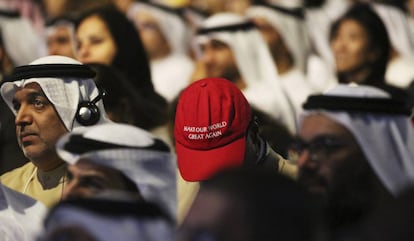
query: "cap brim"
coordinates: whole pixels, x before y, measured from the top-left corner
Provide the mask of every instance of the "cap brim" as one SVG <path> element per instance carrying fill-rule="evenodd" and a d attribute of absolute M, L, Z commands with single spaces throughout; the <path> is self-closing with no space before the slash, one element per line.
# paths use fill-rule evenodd
<path fill-rule="evenodd" d="M 242 137 L 224 146 L 208 150 L 198 150 L 190 149 L 176 142 L 176 149 L 178 165 L 180 173 L 184 180 L 189 181 L 201 181 L 206 179 L 217 172 L 224 169 L 232 167 L 241 166 L 244 160 L 246 139 Z"/>

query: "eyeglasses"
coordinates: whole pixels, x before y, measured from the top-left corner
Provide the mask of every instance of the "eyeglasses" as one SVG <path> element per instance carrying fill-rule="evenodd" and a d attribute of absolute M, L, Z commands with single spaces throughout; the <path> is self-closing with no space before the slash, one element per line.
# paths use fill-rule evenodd
<path fill-rule="evenodd" d="M 288 149 L 288 158 L 290 161 L 297 162 L 304 150 L 308 149 L 310 159 L 314 161 L 327 159 L 332 153 L 339 149 L 351 144 L 351 140 L 345 140 L 335 136 L 323 135 L 325 136 L 319 136 L 309 142 L 306 142 L 299 138 L 291 143 Z"/>

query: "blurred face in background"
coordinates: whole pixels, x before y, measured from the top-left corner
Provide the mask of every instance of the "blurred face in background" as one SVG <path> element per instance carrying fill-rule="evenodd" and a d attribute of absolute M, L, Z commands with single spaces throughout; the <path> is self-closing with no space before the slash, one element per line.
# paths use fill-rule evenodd
<path fill-rule="evenodd" d="M 266 42 L 269 47 L 270 50 L 274 59 L 277 59 L 276 56 L 280 56 L 284 54 L 289 51 L 286 45 L 285 44 L 283 39 L 278 30 L 273 27 L 265 18 L 259 17 L 254 17 L 252 20 L 255 24 L 259 30 L 263 38 Z"/>
<path fill-rule="evenodd" d="M 210 39 L 205 43 L 201 45 L 202 54 L 201 61 L 205 64 L 207 76 L 212 77 L 222 77 L 234 82 L 240 78 L 240 76 L 235 60 L 233 53 L 230 47 L 226 44 L 218 40 Z"/>
<path fill-rule="evenodd" d="M 139 12 L 135 17 L 134 22 L 135 20 L 135 25 L 138 30 L 145 49 L 150 59 L 152 60 L 160 58 L 167 56 L 170 52 L 170 47 L 159 26 L 157 20 L 151 14 L 147 14 L 143 12 Z"/>
<path fill-rule="evenodd" d="M 59 55 L 66 56 L 72 58 L 76 58 L 75 54 L 74 41 L 72 34 L 73 34 L 71 27 L 64 25 L 60 25 L 49 28 L 47 35 L 47 42 L 48 54 L 51 55 Z"/>
<path fill-rule="evenodd" d="M 334 33 L 331 42 L 331 47 L 334 55 L 336 66 L 336 71 L 340 73 L 343 72 L 348 72 L 362 67 L 372 62 L 375 57 L 373 53 L 369 51 L 369 41 L 367 33 L 364 29 L 359 23 L 354 20 L 350 19 L 345 19 L 340 25 L 336 33 Z"/>
<path fill-rule="evenodd" d="M 116 44 L 103 20 L 96 15 L 91 16 L 86 18 L 80 23 L 76 32 L 77 48 L 77 58 L 80 62 L 85 63 L 100 63 L 110 65 L 115 57 L 117 50 Z"/>

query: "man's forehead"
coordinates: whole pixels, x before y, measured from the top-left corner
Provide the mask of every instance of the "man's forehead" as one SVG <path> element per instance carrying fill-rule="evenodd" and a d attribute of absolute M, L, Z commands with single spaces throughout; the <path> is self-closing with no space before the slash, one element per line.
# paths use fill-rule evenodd
<path fill-rule="evenodd" d="M 306 138 L 306 136 L 315 135 L 329 134 L 344 135 L 352 135 L 348 129 L 340 123 L 333 119 L 323 114 L 319 113 L 315 113 L 304 117 L 302 123 L 300 131 L 301 136 Z"/>
<path fill-rule="evenodd" d="M 87 171 L 88 170 L 92 170 L 97 172 L 110 173 L 117 173 L 117 170 L 108 166 L 100 164 L 97 163 L 97 161 L 88 157 L 81 157 L 74 165 L 70 165 L 73 167 L 74 166 L 78 168 L 79 169 Z"/>
<path fill-rule="evenodd" d="M 18 96 L 22 91 L 33 93 L 33 92 L 38 93 L 41 95 L 45 96 L 45 95 L 41 87 L 38 83 L 34 82 L 26 84 L 22 87 L 20 87 L 17 89 L 15 94 L 14 97 Z"/>
<path fill-rule="evenodd" d="M 223 41 L 222 41 L 211 37 L 206 40 L 206 41 L 201 43 L 200 45 L 203 46 L 209 45 L 214 46 L 221 46 L 230 48 L 230 46 L 226 43 Z"/>

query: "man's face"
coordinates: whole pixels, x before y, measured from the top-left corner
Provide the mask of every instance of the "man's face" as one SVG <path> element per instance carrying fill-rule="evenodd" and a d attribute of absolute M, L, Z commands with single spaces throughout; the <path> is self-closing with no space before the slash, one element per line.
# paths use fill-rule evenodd
<path fill-rule="evenodd" d="M 69 26 L 62 25 L 60 26 L 56 26 L 47 37 L 47 41 L 48 53 L 50 55 L 60 55 L 75 58 L 74 45 L 74 41 L 71 35 L 71 31 Z"/>
<path fill-rule="evenodd" d="M 58 139 L 64 134 L 68 132 L 51 102 L 47 98 L 43 92 L 39 84 L 35 83 L 29 83 L 24 87 L 17 90 L 13 99 L 14 110 L 17 112 L 15 120 L 18 142 L 26 157 L 32 161 L 43 166 L 42 170 L 46 171 L 47 169 L 56 167 L 56 163 L 52 163 L 58 159 L 55 149 L 55 145 Z M 49 164 L 45 162 L 50 162 Z"/>
<path fill-rule="evenodd" d="M 323 115 L 316 114 L 305 117 L 299 131 L 300 139 L 306 143 L 311 143 L 310 147 L 303 150 L 298 159 L 299 173 L 299 181 L 311 192 L 329 196 L 333 193 L 340 192 L 344 193 L 359 188 L 354 186 L 362 178 L 359 173 L 365 173 L 368 164 L 361 150 L 350 132 L 343 126 Z"/>
<path fill-rule="evenodd" d="M 140 34 L 140 36 L 146 51 L 151 60 L 164 57 L 170 53 L 170 48 L 169 44 L 161 31 L 157 20 L 151 15 L 140 12 L 135 17 L 135 24 Z"/>
<path fill-rule="evenodd" d="M 117 52 L 116 44 L 109 30 L 102 19 L 95 15 L 92 15 L 81 22 L 76 32 L 77 45 L 77 57 L 80 62 L 85 63 L 100 63 L 110 65 L 113 61 Z"/>
<path fill-rule="evenodd" d="M 280 35 L 278 31 L 264 18 L 260 17 L 256 17 L 252 19 L 259 30 L 264 39 L 270 48 L 271 50 L 279 48 L 278 46 L 283 43 Z"/>
<path fill-rule="evenodd" d="M 233 82 L 234 82 L 240 78 L 240 74 L 232 51 L 228 45 L 222 42 L 217 40 L 212 39 L 201 45 L 202 53 L 202 57 L 201 61 L 205 64 L 207 76 L 212 77 L 218 77 L 225 78 Z"/>
<path fill-rule="evenodd" d="M 125 179 L 122 177 L 120 172 L 111 168 L 96 164 L 92 162 L 87 159 L 80 159 L 76 164 L 68 166 L 68 181 L 64 188 L 62 198 L 64 199 L 78 197 L 90 197 L 96 194 L 106 190 L 127 190 L 127 187 L 125 183 Z"/>

